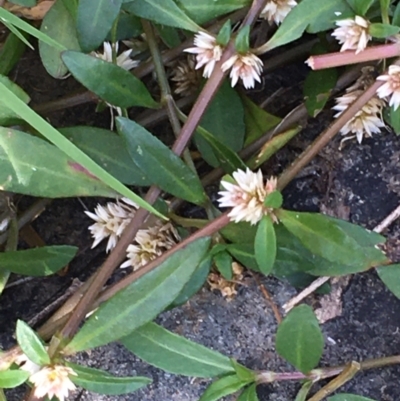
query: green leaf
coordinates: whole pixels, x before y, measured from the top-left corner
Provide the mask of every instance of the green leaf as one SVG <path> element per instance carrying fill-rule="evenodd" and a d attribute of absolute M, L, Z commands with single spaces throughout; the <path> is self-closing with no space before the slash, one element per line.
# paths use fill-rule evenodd
<path fill-rule="evenodd" d="M 0 389 L 3 389 L 14 388 L 24 383 L 29 378 L 30 374 L 29 372 L 21 370 L 8 370 L 4 371 L 0 371 Z"/>
<path fill-rule="evenodd" d="M 222 45 L 220 46 L 225 46 L 228 44 L 231 37 L 231 34 L 232 28 L 230 19 L 228 19 L 223 25 L 219 31 L 216 39 L 218 44 Z"/>
<path fill-rule="evenodd" d="M 385 118 L 385 120 L 388 120 L 390 125 L 393 129 L 397 136 L 398 135 L 400 134 L 400 107 L 395 110 L 394 111 L 394 106 L 390 106 L 385 109 L 386 113 L 388 110 L 388 118 Z"/>
<path fill-rule="evenodd" d="M 393 14 L 392 20 L 392 24 L 396 26 L 400 26 L 400 4 L 399 2 L 396 6 L 395 10 Z"/>
<path fill-rule="evenodd" d="M 22 350 L 29 360 L 40 366 L 50 364 L 50 358 L 46 350 L 37 334 L 24 322 L 18 319 L 16 327 L 16 335 L 18 343 Z"/>
<path fill-rule="evenodd" d="M 233 151 L 236 152 L 242 149 L 245 134 L 244 113 L 244 109 L 240 97 L 234 89 L 230 86 L 229 82 L 225 81 L 215 96 L 201 120 L 200 125 L 214 136 L 221 143 Z M 219 166 L 218 159 L 214 153 L 213 149 L 197 132 L 194 137 L 196 145 L 207 163 L 214 167 Z"/>
<path fill-rule="evenodd" d="M 61 50 L 66 50 L 66 48 L 61 44 L 47 35 L 35 28 L 30 24 L 1 7 L 0 8 L 0 19 L 5 25 L 10 26 L 10 25 L 19 29 L 31 35 L 39 40 L 44 42 Z"/>
<path fill-rule="evenodd" d="M 240 380 L 237 375 L 229 375 L 215 381 L 208 387 L 199 400 L 200 401 L 215 401 L 221 398 L 236 392 L 248 384 L 250 383 L 245 381 Z"/>
<path fill-rule="evenodd" d="M 248 268 L 257 272 L 260 272 L 254 253 L 254 244 L 242 243 L 236 243 L 234 244 L 228 245 L 227 249 L 230 254 L 244 266 Z"/>
<path fill-rule="evenodd" d="M 281 120 L 280 118 L 268 113 L 253 102 L 249 98 L 243 94 L 241 94 L 241 98 L 244 109 L 244 116 L 246 136 L 244 145 L 245 147 L 252 143 L 259 138 L 269 130 L 278 125 Z"/>
<path fill-rule="evenodd" d="M 126 140 L 127 147 L 133 161 L 146 175 L 149 180 L 166 192 L 196 204 L 201 204 L 207 199 L 200 181 L 197 175 L 176 155 L 163 143 L 144 128 L 135 122 L 126 118 L 117 117 L 117 128 L 122 137 Z"/>
<path fill-rule="evenodd" d="M 281 207 L 283 202 L 283 198 L 282 193 L 276 190 L 269 194 L 268 194 L 264 201 L 264 205 L 269 208 L 273 208 L 276 209 Z"/>
<path fill-rule="evenodd" d="M 247 222 L 240 222 L 236 223 L 232 222 L 220 230 L 221 234 L 229 241 L 235 243 L 246 243 L 253 244 L 257 230 L 257 226 L 248 224 Z"/>
<path fill-rule="evenodd" d="M 163 25 L 156 25 L 156 28 L 161 40 L 166 44 L 168 48 L 172 48 L 176 47 L 180 45 L 181 41 L 178 29 L 171 27 Z"/>
<path fill-rule="evenodd" d="M 229 13 L 247 6 L 250 6 L 252 0 L 204 0 L 200 1 L 196 0 L 175 0 L 197 24 L 202 24 L 218 17 Z"/>
<path fill-rule="evenodd" d="M 312 252 L 332 262 L 341 263 L 349 265 L 357 264 L 364 265 L 365 261 L 365 256 L 359 244 L 342 230 L 332 221 L 322 214 L 293 212 L 280 210 L 278 218 L 288 230 L 293 234 Z"/>
<path fill-rule="evenodd" d="M 29 103 L 30 99 L 29 95 L 22 89 L 18 85 L 13 82 L 6 76 L 0 75 L 0 82 L 16 95 L 19 99 L 25 103 Z M 19 115 L 11 109 L 5 104 L 0 107 L 0 125 L 10 125 L 17 124 L 20 120 Z"/>
<path fill-rule="evenodd" d="M 204 150 L 206 157 L 217 158 L 217 163 L 226 173 L 230 174 L 238 169 L 246 170 L 246 165 L 239 156 L 222 142 L 209 132 L 203 128 L 199 126 L 196 131 L 198 138 L 205 139 L 201 146 L 206 145 L 211 148 L 211 153 L 208 154 L 209 150 Z"/>
<path fill-rule="evenodd" d="M 234 372 L 232 365 L 229 358 L 219 353 L 171 332 L 154 323 L 149 323 L 132 332 L 126 337 L 122 338 L 121 342 L 127 349 L 148 363 L 170 373 L 196 377 L 213 377 Z"/>
<path fill-rule="evenodd" d="M 77 385 L 85 389 L 96 393 L 108 395 L 117 395 L 131 393 L 151 383 L 151 379 L 144 377 L 118 377 L 112 376 L 108 373 L 98 369 L 90 368 L 71 363 L 67 364 L 77 373 L 77 376 L 70 375 L 71 381 Z"/>
<path fill-rule="evenodd" d="M 181 305 L 185 303 L 195 294 L 201 289 L 206 281 L 209 274 L 212 262 L 211 257 L 206 257 L 199 265 L 176 299 L 173 302 L 170 306 L 172 308 Z"/>
<path fill-rule="evenodd" d="M 346 0 L 347 2 L 351 7 L 354 11 L 356 15 L 365 16 L 369 9 L 371 7 L 375 0 Z"/>
<path fill-rule="evenodd" d="M 250 47 L 249 42 L 250 27 L 251 26 L 247 25 L 246 26 L 239 30 L 239 31 L 235 39 L 235 48 L 238 53 L 242 53 L 243 54 L 248 52 Z"/>
<path fill-rule="evenodd" d="M 125 12 L 121 12 L 118 17 L 118 23 L 116 32 L 115 36 L 115 40 L 118 41 L 135 38 L 139 36 L 143 33 L 143 29 L 140 18 L 134 15 Z M 110 31 L 107 36 L 106 41 L 111 42 L 114 40 L 112 33 L 112 31 Z"/>
<path fill-rule="evenodd" d="M 256 390 L 256 384 L 252 384 L 244 390 L 243 391 L 239 397 L 237 401 L 259 401 Z"/>
<path fill-rule="evenodd" d="M 67 138 L 96 162 L 116 178 L 125 184 L 129 185 L 144 186 L 149 186 L 150 182 L 146 179 L 144 174 L 133 162 L 126 148 L 125 141 L 113 132 L 105 129 L 87 126 L 77 126 L 75 127 L 61 128 L 59 131 Z"/>
<path fill-rule="evenodd" d="M 0 53 L 0 74 L 4 75 L 8 75 L 9 73 L 20 59 L 23 54 L 25 50 L 25 46 L 24 42 L 19 39 L 14 33 L 10 32 L 7 37 L 1 48 Z"/>
<path fill-rule="evenodd" d="M 126 108 L 133 106 L 141 106 L 151 108 L 157 108 L 158 104 L 153 100 L 145 85 L 137 78 L 129 72 L 114 64 L 89 55 L 73 51 L 67 51 L 62 53 L 62 59 L 73 76 L 81 83 L 91 91 L 107 102 L 117 107 Z"/>
<path fill-rule="evenodd" d="M 315 0 L 303 0 L 295 7 L 291 11 L 284 20 L 276 32 L 267 43 L 265 50 L 270 50 L 279 46 L 292 42 L 301 37 L 308 26 L 308 32 L 313 33 L 327 30 L 335 26 L 335 20 L 347 18 L 348 15 L 355 15 L 345 0 L 333 0 L 321 2 L 318 7 L 315 7 Z"/>
<path fill-rule="evenodd" d="M 396 34 L 400 31 L 400 27 L 395 26 L 387 24 L 379 23 L 371 23 L 369 27 L 368 31 L 371 36 L 377 38 L 386 38 L 392 35 Z"/>
<path fill-rule="evenodd" d="M 252 382 L 256 381 L 257 377 L 256 372 L 244 366 L 239 363 L 234 359 L 231 359 L 232 366 L 234 367 L 236 374 L 240 380 L 248 382 Z"/>
<path fill-rule="evenodd" d="M 55 198 L 60 197 L 83 196 L 106 196 L 111 197 L 115 196 L 115 192 L 101 182 L 72 160 L 56 147 L 41 139 L 25 133 L 0 126 L 0 186 L 7 191 L 37 196 Z"/>
<path fill-rule="evenodd" d="M 328 401 L 375 401 L 375 400 L 357 395 L 351 394 L 347 394 L 343 393 L 341 394 L 337 394 L 333 396 L 328 398 Z"/>
<path fill-rule="evenodd" d="M 337 70 L 333 68 L 314 71 L 309 72 L 305 81 L 303 90 L 305 98 L 305 104 L 308 114 L 312 117 L 316 117 L 325 106 L 337 81 Z"/>
<path fill-rule="evenodd" d="M 289 362 L 297 369 L 306 374 L 317 365 L 322 355 L 324 343 L 323 337 L 317 320 L 311 308 L 307 305 L 300 305 L 291 310 L 279 326 L 276 336 L 276 349 L 279 355 Z"/>
<path fill-rule="evenodd" d="M 387 287 L 396 297 L 400 299 L 400 264 L 391 264 L 393 265 L 383 266 L 376 268 L 379 277 Z"/>
<path fill-rule="evenodd" d="M 76 162 L 73 166 L 74 170 L 89 172 L 94 175 L 105 184 L 122 195 L 137 203 L 137 205 L 162 218 L 165 218 L 161 214 L 148 203 L 129 189 L 99 166 L 84 153 L 69 141 L 45 120 L 32 110 L 0 82 L 0 104 L 6 103 L 8 107 L 18 114 L 34 128 Z"/>
<path fill-rule="evenodd" d="M 154 319 L 158 314 L 171 304 L 189 280 L 198 265 L 204 257 L 210 243 L 209 238 L 200 238 L 172 255 L 155 269 L 141 277 L 127 287 L 120 291 L 109 300 L 103 304 L 99 308 L 88 320 L 66 348 L 65 352 L 69 354 L 106 344 L 126 336 L 134 330 Z"/>
<path fill-rule="evenodd" d="M 91 0 L 80 0 L 78 6 L 76 24 L 80 45 L 85 52 L 87 52 L 94 50 L 102 44 L 108 33 L 111 29 L 114 22 L 120 11 L 122 0 L 98 0 L 94 2 Z"/>
<path fill-rule="evenodd" d="M 301 388 L 298 392 L 294 401 L 306 401 L 306 399 L 310 390 L 314 383 L 312 382 L 314 381 L 308 380 L 310 381 L 305 381 Z"/>
<path fill-rule="evenodd" d="M 56 1 L 54 4 L 46 14 L 42 22 L 40 30 L 59 42 L 69 50 L 80 50 L 75 27 L 75 22 L 68 10 L 62 1 Z M 68 71 L 61 58 L 61 50 L 40 41 L 39 44 L 39 49 L 40 55 L 43 65 L 48 73 L 53 77 L 59 79 L 65 76 Z"/>
<path fill-rule="evenodd" d="M 233 278 L 232 265 L 232 258 L 228 252 L 224 251 L 223 251 L 216 254 L 215 254 L 213 259 L 216 267 L 217 269 L 222 275 L 226 280 L 230 280 Z"/>
<path fill-rule="evenodd" d="M 54 245 L 52 246 L 47 246 L 25 250 L 11 251 L 0 253 L 0 271 L 4 271 L 7 270 L 17 274 L 32 276 L 47 276 L 53 274 L 63 268 L 71 261 L 78 251 L 78 247 L 63 245 Z"/>
<path fill-rule="evenodd" d="M 275 261 L 277 249 L 276 246 L 276 238 L 274 226 L 272 220 L 270 216 L 266 215 L 262 219 L 258 225 L 257 231 L 254 244 L 255 256 L 259 269 L 264 275 L 268 275 L 272 270 Z"/>
<path fill-rule="evenodd" d="M 128 11 L 142 18 L 148 19 L 157 23 L 164 25 L 180 28 L 194 32 L 198 32 L 201 28 L 185 14 L 176 4 L 173 0 L 135 0 L 124 4 L 123 8 Z"/>

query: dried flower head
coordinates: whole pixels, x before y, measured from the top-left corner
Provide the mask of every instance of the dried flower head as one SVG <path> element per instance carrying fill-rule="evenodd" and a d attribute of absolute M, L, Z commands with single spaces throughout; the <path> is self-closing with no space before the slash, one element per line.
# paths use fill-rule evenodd
<path fill-rule="evenodd" d="M 227 299 L 228 301 L 232 300 L 237 293 L 237 285 L 242 283 L 243 277 L 243 267 L 236 262 L 232 262 L 232 268 L 233 276 L 231 280 L 227 280 L 218 273 L 210 273 L 207 280 L 211 290 L 215 290 L 220 291 L 223 297 Z"/>
<path fill-rule="evenodd" d="M 158 221 L 155 225 L 146 229 L 142 229 L 137 232 L 134 242 L 127 247 L 127 254 L 128 260 L 121 265 L 121 268 L 131 267 L 136 270 L 153 260 L 175 245 L 180 241 L 180 237 L 174 226 L 170 223 L 163 224 L 162 222 Z"/>
<path fill-rule="evenodd" d="M 72 391 L 76 389 L 74 384 L 68 376 L 74 375 L 77 376 L 73 369 L 60 365 L 53 365 L 44 367 L 30 377 L 30 381 L 34 386 L 34 396 L 40 398 L 47 396 L 50 400 L 55 396 L 59 401 L 63 401 L 68 395 L 69 391 Z"/>
<path fill-rule="evenodd" d="M 121 200 L 116 202 L 110 202 L 103 206 L 99 204 L 95 209 L 94 213 L 86 211 L 84 212 L 96 222 L 92 225 L 88 227 L 94 239 L 92 248 L 96 247 L 103 239 L 108 238 L 106 252 L 108 252 L 116 246 L 117 241 L 133 217 L 138 207 L 134 202 L 126 198 L 122 198 Z"/>
<path fill-rule="evenodd" d="M 368 43 L 372 38 L 369 32 L 369 21 L 360 16 L 355 16 L 355 19 L 347 19 L 341 20 L 336 22 L 337 28 L 333 31 L 332 35 L 342 44 L 341 51 L 350 50 L 356 50 L 356 54 L 362 51 L 366 48 Z"/>
<path fill-rule="evenodd" d="M 391 65 L 388 70 L 388 74 L 379 76 L 376 80 L 386 81 L 382 86 L 377 89 L 377 95 L 381 98 L 386 98 L 390 96 L 389 105 L 393 107 L 396 111 L 400 104 L 400 65 Z"/>
<path fill-rule="evenodd" d="M 237 83 L 240 78 L 243 82 L 243 84 L 246 89 L 253 88 L 255 85 L 255 81 L 261 82 L 260 76 L 262 72 L 263 68 L 263 63 L 261 59 L 251 52 L 246 52 L 248 53 L 242 54 L 238 53 L 229 58 L 227 61 L 222 64 L 222 70 L 226 71 L 232 68 L 230 74 L 231 82 L 231 86 L 234 87 Z"/>
<path fill-rule="evenodd" d="M 292 9 L 294 7 L 298 4 L 295 0 L 269 0 L 260 14 L 260 17 L 268 20 L 271 24 L 273 21 L 278 25 L 283 21 Z"/>
<path fill-rule="evenodd" d="M 192 56 L 188 56 L 186 60 L 180 60 L 175 66 L 173 70 L 173 74 L 171 78 L 172 81 L 176 82 L 176 87 L 174 92 L 182 96 L 188 96 L 194 94 L 199 88 L 201 80 L 201 75 L 199 71 L 195 69 L 195 61 Z"/>
<path fill-rule="evenodd" d="M 186 52 L 191 53 L 196 55 L 196 59 L 197 63 L 195 68 L 198 69 L 205 66 L 203 73 L 204 78 L 209 78 L 216 64 L 221 58 L 223 50 L 221 46 L 217 42 L 215 37 L 203 31 L 201 31 L 195 35 L 194 39 L 194 43 L 195 47 L 193 47 L 183 50 Z"/>
<path fill-rule="evenodd" d="M 221 181 L 221 185 L 227 190 L 219 192 L 220 197 L 218 201 L 221 207 L 231 207 L 232 209 L 228 215 L 233 222 L 246 221 L 253 225 L 259 222 L 266 213 L 276 222 L 276 218 L 270 208 L 265 207 L 264 202 L 266 196 L 275 191 L 277 187 L 277 179 L 273 177 L 268 180 L 265 185 L 261 169 L 256 174 L 248 168 L 246 171 L 238 170 L 233 173 L 233 177 L 236 182 L 236 185 L 226 181 Z"/>

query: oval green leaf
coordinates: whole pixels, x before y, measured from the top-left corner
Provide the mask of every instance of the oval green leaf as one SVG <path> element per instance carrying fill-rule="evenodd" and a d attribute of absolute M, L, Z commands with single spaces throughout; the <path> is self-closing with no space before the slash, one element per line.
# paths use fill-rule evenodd
<path fill-rule="evenodd" d="M 70 375 L 70 378 L 75 384 L 85 389 L 96 393 L 108 395 L 117 395 L 131 393 L 151 383 L 151 379 L 144 377 L 115 377 L 104 371 L 97 369 L 85 367 L 76 364 L 68 363 L 68 366 L 72 368 L 77 374 L 77 376 Z"/>
<path fill-rule="evenodd" d="M 80 50 L 75 27 L 75 22 L 70 13 L 64 5 L 63 1 L 56 1 L 46 14 L 42 22 L 40 30 L 59 42 L 69 50 Z M 65 76 L 68 72 L 68 70 L 63 62 L 61 58 L 61 50 L 39 40 L 39 52 L 43 65 L 48 73 L 54 78 L 59 79 Z"/>
<path fill-rule="evenodd" d="M 163 370 L 175 374 L 197 377 L 212 377 L 235 372 L 229 358 L 219 353 L 171 332 L 154 323 L 148 323 L 121 340 L 122 344 L 130 351 L 146 362 Z"/>
<path fill-rule="evenodd" d="M 146 175 L 151 182 L 166 192 L 196 204 L 201 204 L 205 202 L 206 196 L 200 181 L 197 175 L 176 155 L 165 145 L 148 131 L 144 128 L 135 122 L 126 118 L 117 117 L 117 129 L 126 141 L 127 147 L 133 161 Z"/>
<path fill-rule="evenodd" d="M 88 320 L 66 348 L 65 352 L 69 354 L 106 344 L 126 336 L 134 330 L 152 320 L 168 306 L 172 303 L 188 281 L 207 251 L 210 242 L 209 238 L 200 238 L 172 255 L 164 262 L 156 268 L 119 292 L 109 300 L 103 304 L 99 308 Z"/>
<path fill-rule="evenodd" d="M 272 220 L 270 216 L 266 215 L 262 219 L 258 225 L 257 231 L 254 244 L 255 256 L 259 269 L 264 275 L 268 275 L 272 270 L 276 259 L 277 247 L 275 231 L 274 226 Z"/>
<path fill-rule="evenodd" d="M 387 24 L 379 23 L 373 23 L 369 26 L 368 30 L 369 34 L 373 37 L 378 38 L 386 38 L 392 35 L 396 35 L 400 31 L 400 27 Z"/>
<path fill-rule="evenodd" d="M 227 148 L 234 152 L 236 152 L 242 149 L 245 135 L 244 108 L 240 97 L 228 82 L 224 82 L 207 109 L 199 124 Z M 194 137 L 196 145 L 206 162 L 215 167 L 219 166 L 218 158 L 214 153 L 213 149 L 208 142 L 210 139 L 208 136 L 208 141 L 199 134 L 197 132 Z M 219 155 L 224 149 L 220 146 L 218 151 Z M 228 160 L 234 161 L 233 156 L 230 156 Z M 213 145 L 219 145 L 215 140 Z M 238 164 L 240 162 L 236 160 L 235 163 Z M 227 155 L 223 156 L 226 160 Z"/>
<path fill-rule="evenodd" d="M 31 361 L 38 365 L 46 365 L 50 363 L 50 358 L 46 350 L 37 334 L 24 322 L 18 319 L 16 327 L 16 335 L 18 343 L 24 353 L 29 359 Z"/>
<path fill-rule="evenodd" d="M 338 394 L 328 398 L 328 401 L 375 401 L 375 400 L 357 395 L 352 394 L 348 394 L 342 393 L 343 394 Z"/>
<path fill-rule="evenodd" d="M 145 177 L 143 173 L 133 162 L 126 148 L 125 141 L 113 132 L 105 129 L 87 126 L 78 126 L 74 127 L 62 128 L 58 130 L 67 138 L 108 172 L 123 183 L 128 185 L 145 186 L 149 186 L 150 182 Z"/>
<path fill-rule="evenodd" d="M 138 16 L 155 22 L 160 24 L 174 27 L 196 32 L 200 31 L 200 27 L 185 14 L 177 5 L 173 0 L 134 0 L 125 4 L 123 8 L 127 11 L 132 13 Z"/>
<path fill-rule="evenodd" d="M 250 382 L 243 381 L 236 375 L 229 375 L 222 378 L 218 380 L 213 382 L 205 391 L 201 397 L 199 401 L 216 401 L 223 397 L 234 393 L 246 386 Z"/>
<path fill-rule="evenodd" d="M 158 104 L 153 100 L 145 85 L 137 78 L 129 72 L 114 64 L 83 53 L 72 51 L 67 51 L 62 53 L 62 59 L 65 64 L 73 76 L 83 85 L 102 99 L 111 104 L 118 107 L 125 108 L 133 106 L 141 106 L 151 108 L 157 108 Z"/>
<path fill-rule="evenodd" d="M 289 362 L 297 369 L 306 374 L 317 365 L 322 355 L 324 343 L 323 337 L 317 320 L 311 308 L 306 305 L 301 305 L 291 310 L 279 326 L 276 336 L 276 349 L 279 355 Z"/>
<path fill-rule="evenodd" d="M 79 42 L 82 48 L 85 52 L 89 52 L 95 49 L 101 45 L 105 39 L 120 11 L 122 0 L 80 0 L 78 5 L 76 22 L 76 26 L 79 38 Z"/>
<path fill-rule="evenodd" d="M 2 104 L 0 108 L 0 125 L 11 125 L 19 122 L 20 120 L 19 115 L 9 108 L 8 108 L 6 104 Z M 0 82 L 4 85 L 11 91 L 20 99 L 25 103 L 29 103 L 30 98 L 18 85 L 13 82 L 6 76 L 0 75 Z"/>
<path fill-rule="evenodd" d="M 96 178 L 80 165 L 72 160 L 63 152 L 54 146 L 39 138 L 16 130 L 0 127 L 0 185 L 3 190 L 35 196 L 54 198 L 78 196 L 98 196 L 115 197 L 115 192 Z"/>
<path fill-rule="evenodd" d="M 256 384 L 252 384 L 252 385 L 248 387 L 242 392 L 237 401 L 259 401 L 256 390 Z"/>
<path fill-rule="evenodd" d="M 0 389 L 4 388 L 2 389 L 14 388 L 24 383 L 29 378 L 30 374 L 31 373 L 21 370 L 7 370 L 5 371 L 0 371 Z"/>
<path fill-rule="evenodd" d="M 213 260 L 217 269 L 226 280 L 231 280 L 233 276 L 232 267 L 232 258 L 230 254 L 226 251 L 221 251 L 223 252 L 216 253 L 214 256 Z"/>
<path fill-rule="evenodd" d="M 32 276 L 47 276 L 53 274 L 63 268 L 71 261 L 78 251 L 78 248 L 73 246 L 59 245 L 23 250 L 11 251 L 0 253 L 0 271 L 10 271 L 17 274 Z"/>
<path fill-rule="evenodd" d="M 400 299 L 400 264 L 391 264 L 393 265 L 379 267 L 376 269 L 379 277 L 386 286 L 396 297 Z"/>

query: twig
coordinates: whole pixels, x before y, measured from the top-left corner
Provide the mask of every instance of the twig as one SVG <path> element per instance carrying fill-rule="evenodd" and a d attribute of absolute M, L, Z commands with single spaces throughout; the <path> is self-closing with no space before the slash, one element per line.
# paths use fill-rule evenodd
<path fill-rule="evenodd" d="M 374 231 L 378 233 L 381 233 L 396 220 L 400 217 L 400 204 L 396 209 L 391 212 L 385 219 L 376 226 L 373 230 Z"/>

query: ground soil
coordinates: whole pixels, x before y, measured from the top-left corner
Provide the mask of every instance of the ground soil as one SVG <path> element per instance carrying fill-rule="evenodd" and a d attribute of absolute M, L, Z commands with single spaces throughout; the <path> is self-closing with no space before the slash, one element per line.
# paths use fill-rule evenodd
<path fill-rule="evenodd" d="M 400 150 L 399 138 L 387 130 L 360 145 L 351 142 L 339 153 L 339 139 L 334 140 L 313 162 L 306 172 L 292 182 L 284 191 L 286 207 L 298 210 L 318 211 L 323 209 L 337 215 L 344 211 L 349 220 L 371 229 L 399 204 L 400 176 L 398 165 Z M 290 371 L 291 367 L 275 354 L 274 337 L 277 326 L 275 316 L 253 279 L 249 277 L 239 289 L 238 295 L 229 303 L 220 295 L 205 288 L 185 305 L 161 315 L 158 321 L 169 329 L 232 357 L 250 368 L 262 370 Z M 101 264 L 104 258 L 104 248 L 90 249 L 91 239 L 87 228 L 91 221 L 83 213 L 83 204 L 92 210 L 98 199 L 63 199 L 55 200 L 35 222 L 33 226 L 47 244 L 69 244 L 78 246 L 80 250 L 65 275 L 45 278 L 34 278 L 6 290 L 0 299 L 0 346 L 5 349 L 14 343 L 12 336 L 17 318 L 29 321 L 65 292 L 74 278 L 84 279 Z M 400 348 L 400 302 L 383 285 L 374 271 L 353 276 L 343 294 L 343 314 L 322 325 L 326 342 L 322 366 L 330 366 L 397 354 Z M 171 375 L 148 366 L 116 343 L 77 355 L 76 360 L 89 366 L 100 368 L 117 375 L 142 375 L 152 378 L 153 383 L 144 389 L 130 395 L 109 397 L 79 390 L 70 398 L 88 401 L 112 400 L 147 401 L 196 401 L 209 381 Z M 20 66 L 12 73 L 19 83 L 32 96 L 34 104 L 48 101 L 80 88 L 71 78 L 64 81 L 56 81 L 46 75 L 37 58 L 29 51 Z M 398 401 L 400 366 L 395 366 L 360 373 L 340 390 L 382 401 Z M 281 87 L 286 88 L 287 98 L 277 101 L 290 107 L 292 92 L 297 102 L 305 70 L 303 66 L 291 66 L 265 78 L 262 95 L 268 96 Z M 277 173 L 308 145 L 309 141 L 323 130 L 332 118 L 332 113 L 327 111 L 312 119 L 303 133 L 268 167 Z M 90 125 L 107 128 L 109 122 L 108 112 L 94 113 L 95 105 L 88 104 L 46 116 L 56 126 Z M 293 400 L 299 387 L 296 383 L 258 386 L 259 401 L 280 401 Z M 273 278 L 260 278 L 270 293 L 276 305 L 281 306 L 297 292 L 294 288 Z M 400 232 L 400 223 L 395 223 L 386 234 L 395 250 Z M 8 392 L 9 401 L 21 400 L 24 391 Z M 283 108 L 275 103 L 276 110 Z M 311 303 L 317 306 L 317 298 Z"/>

